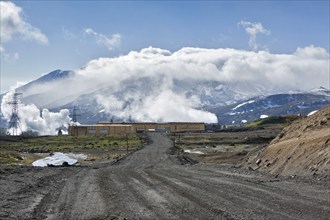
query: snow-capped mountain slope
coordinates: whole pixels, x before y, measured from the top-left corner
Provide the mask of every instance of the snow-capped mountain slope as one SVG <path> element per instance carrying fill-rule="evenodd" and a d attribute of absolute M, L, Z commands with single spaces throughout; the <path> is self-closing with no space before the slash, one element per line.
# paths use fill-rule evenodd
<path fill-rule="evenodd" d="M 47 74 L 16 89 L 16 93 L 17 92 L 23 93 L 23 97 L 22 101 L 25 103 L 32 103 L 41 108 L 55 108 L 59 106 L 67 103 L 73 100 L 78 97 L 81 93 L 71 93 L 70 88 L 64 89 L 63 88 L 67 83 L 69 88 L 70 81 L 72 81 L 75 74 L 73 71 L 68 71 L 56 70 Z"/>
<path fill-rule="evenodd" d="M 219 124 L 230 124 L 234 121 L 240 123 L 245 120 L 249 122 L 259 119 L 263 115 L 278 115 L 299 114 L 306 115 L 312 111 L 320 109 L 324 106 L 330 104 L 330 99 L 329 90 L 324 90 L 322 94 L 313 90 L 303 93 L 304 92 L 269 95 L 270 96 L 257 95 L 252 99 L 243 99 L 246 97 L 251 97 L 252 95 L 236 92 L 232 89 L 226 86 L 221 86 L 223 90 L 211 89 L 213 88 L 208 86 L 212 83 L 208 83 L 205 85 L 197 85 L 199 90 L 194 93 L 194 88 L 185 93 L 188 96 L 196 96 L 202 101 L 197 108 L 206 110 L 217 115 Z M 125 114 L 125 112 L 131 112 L 130 109 L 136 109 L 135 106 L 144 101 L 136 99 L 147 96 L 147 91 L 141 91 L 136 87 L 132 86 L 110 94 L 104 89 L 101 91 L 96 91 L 91 94 L 86 94 L 79 97 L 72 102 L 62 107 L 72 109 L 74 105 L 79 107 L 80 121 L 87 123 L 94 123 L 95 121 L 124 120 L 128 120 L 132 113 Z M 153 91 L 149 85 L 148 90 Z M 102 99 L 109 96 L 109 99 Z M 112 111 L 107 111 L 112 108 Z"/>
<path fill-rule="evenodd" d="M 152 112 L 149 114 L 157 114 L 158 111 L 164 111 L 163 108 L 168 108 L 168 104 L 175 108 L 173 113 L 168 109 L 169 114 L 176 114 L 174 111 L 183 107 L 188 104 L 183 102 L 188 101 L 194 108 L 202 111 L 206 108 L 222 106 L 226 106 L 251 97 L 263 95 L 266 91 L 262 92 L 262 88 L 250 85 L 249 90 L 243 89 L 237 85 L 232 85 L 216 82 L 177 81 L 171 86 L 169 95 L 168 88 L 164 89 L 161 81 L 156 82 L 149 78 L 139 79 L 127 80 L 116 88 L 109 87 L 105 87 L 87 94 L 83 94 L 71 102 L 60 107 L 63 108 L 73 108 L 73 106 L 78 106 L 81 115 L 80 119 L 85 123 L 92 123 L 98 120 L 127 120 L 131 118 L 138 121 L 143 120 L 154 120 L 151 118 L 145 118 L 142 112 Z M 181 103 L 179 103 L 182 96 L 185 100 Z M 161 101 L 160 105 L 153 104 Z M 175 100 L 179 97 L 179 100 Z M 163 120 L 168 120 L 164 118 Z"/>
<path fill-rule="evenodd" d="M 266 51 L 250 51 L 227 48 L 210 49 L 185 47 L 173 52 L 159 48 L 144 48 L 139 51 L 132 51 L 127 54 L 111 57 L 99 57 L 89 61 L 82 67 L 73 71 L 66 71 L 56 70 L 16 90 L 23 93 L 22 103 L 19 107 L 22 121 L 26 122 L 26 128 L 35 129 L 37 123 L 39 128 L 52 124 L 52 130 L 61 117 L 61 124 L 67 123 L 69 111 L 58 111 L 64 108 L 72 110 L 74 105 L 80 110 L 78 120 L 82 123 L 94 123 L 100 120 L 124 120 L 164 122 L 169 121 L 183 121 L 213 123 L 221 122 L 225 119 L 226 123 L 234 117 L 243 116 L 239 119 L 248 121 L 261 115 L 272 114 L 287 114 L 317 108 L 328 103 L 327 94 L 327 89 L 321 88 L 311 92 L 305 90 L 320 85 L 329 89 L 328 77 L 329 73 L 329 53 L 322 48 L 312 46 L 299 49 L 291 54 L 273 54 Z M 3 96 L 1 106 L 2 117 L 8 122 L 11 116 L 12 108 L 9 104 L 14 96 L 12 91 Z M 272 101 L 266 100 L 260 101 L 266 97 L 277 94 L 287 94 L 278 98 L 272 97 Z M 252 111 L 261 111 L 247 119 L 246 110 Z M 303 91 L 287 92 L 299 89 Z"/>
<path fill-rule="evenodd" d="M 292 92 L 284 94 L 278 94 L 267 96 L 257 97 L 243 102 L 239 102 L 235 104 L 222 107 L 214 108 L 208 108 L 209 111 L 217 114 L 219 123 L 222 124 L 229 124 L 234 123 L 238 124 L 245 120 L 248 122 L 254 121 L 264 115 L 272 116 L 273 115 L 279 115 L 300 114 L 303 116 L 305 116 L 312 111 L 321 109 L 322 107 L 330 104 L 330 97 L 329 90 L 324 88 L 320 88 L 305 92 L 300 91 L 295 93 Z"/>
<path fill-rule="evenodd" d="M 325 88 L 321 86 L 322 87 L 315 88 L 310 90 L 311 93 L 316 94 L 322 95 L 326 95 L 330 96 L 330 90 Z"/>
<path fill-rule="evenodd" d="M 263 95 L 271 93 L 267 91 L 263 86 L 250 83 L 243 82 L 238 84 L 228 84 L 216 82 L 207 82 L 198 85 L 192 88 L 185 93 L 187 97 L 195 95 L 199 97 L 201 101 L 201 107 L 210 107 L 223 106 L 230 105 L 243 100 L 249 99 L 249 98 Z"/>
<path fill-rule="evenodd" d="M 54 81 L 59 81 L 57 80 L 65 79 L 73 75 L 75 73 L 71 71 L 63 71 L 58 69 L 42 76 L 41 77 L 26 84 L 22 86 L 17 89 L 17 92 L 21 92 L 23 93 L 27 91 L 35 86 L 42 84 L 47 83 Z"/>
<path fill-rule="evenodd" d="M 210 122 L 216 121 L 211 117 L 216 115 L 220 124 L 239 123 L 243 120 L 250 121 L 257 119 L 262 115 L 308 114 L 310 112 L 330 103 L 329 99 L 330 93 L 328 89 L 321 87 L 307 92 L 301 91 L 294 91 L 278 94 L 278 91 L 256 84 L 247 82 L 233 83 L 205 80 L 188 80 L 168 79 L 165 75 L 157 78 L 145 77 L 135 77 L 119 81 L 110 85 L 101 81 L 96 87 L 94 81 L 90 87 L 85 79 L 81 80 L 74 71 L 55 70 L 21 87 L 17 88 L 16 92 L 23 92 L 22 102 L 28 104 L 32 103 L 40 108 L 48 108 L 55 111 L 65 108 L 72 110 L 74 105 L 79 111 L 78 122 L 91 124 L 98 121 L 111 120 L 127 120 L 131 118 L 137 121 L 147 121 L 190 120 Z M 80 83 L 85 83 L 81 87 Z"/>

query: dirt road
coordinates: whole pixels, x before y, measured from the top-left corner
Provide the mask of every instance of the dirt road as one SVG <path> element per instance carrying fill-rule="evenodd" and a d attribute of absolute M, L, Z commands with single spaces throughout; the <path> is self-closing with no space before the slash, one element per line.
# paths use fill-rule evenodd
<path fill-rule="evenodd" d="M 5 219 L 309 219 L 328 219 L 330 215 L 330 193 L 328 180 L 317 181 L 294 178 L 283 178 L 266 175 L 255 172 L 227 166 L 206 164 L 182 165 L 175 155 L 170 154 L 172 145 L 171 141 L 163 134 L 154 133 L 149 135 L 154 143 L 130 155 L 124 160 L 113 165 L 93 167 L 45 168 L 41 169 L 31 168 L 2 168 L 0 181 L 1 185 L 0 218 Z"/>

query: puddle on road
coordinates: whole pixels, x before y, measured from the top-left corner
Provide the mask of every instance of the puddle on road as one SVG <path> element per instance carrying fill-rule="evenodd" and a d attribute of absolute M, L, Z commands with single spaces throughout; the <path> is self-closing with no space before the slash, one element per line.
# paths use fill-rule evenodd
<path fill-rule="evenodd" d="M 33 166 L 38 167 L 46 167 L 50 165 L 56 166 L 60 166 L 63 165 L 64 162 L 66 162 L 70 165 L 73 165 L 77 163 L 78 161 L 78 159 L 86 159 L 87 157 L 86 155 L 82 154 L 66 153 L 56 152 L 50 156 L 37 160 L 32 163 Z"/>

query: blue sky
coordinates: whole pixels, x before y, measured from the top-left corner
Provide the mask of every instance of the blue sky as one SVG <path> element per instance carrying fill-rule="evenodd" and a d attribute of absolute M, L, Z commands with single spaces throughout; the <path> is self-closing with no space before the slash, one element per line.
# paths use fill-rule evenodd
<path fill-rule="evenodd" d="M 21 8 L 20 16 L 23 23 L 28 24 L 26 32 L 14 30 L 9 37 L 5 35 L 2 24 L 1 31 L 1 92 L 7 91 L 16 81 L 25 82 L 35 79 L 46 73 L 56 69 L 76 69 L 84 66 L 88 61 L 100 57 L 112 57 L 126 54 L 133 50 L 139 51 L 144 48 L 151 46 L 173 51 L 186 47 L 215 48 L 230 48 L 246 50 L 267 50 L 272 53 L 292 53 L 299 47 L 305 47 L 312 44 L 329 52 L 329 1 L 178 1 L 140 1 L 136 2 L 124 1 L 25 1 L 13 1 L 15 7 Z M 248 26 L 257 24 L 262 25 L 261 30 L 255 34 L 256 40 L 251 43 L 251 35 L 247 31 Z M 4 14 L 3 7 L 0 14 Z"/>

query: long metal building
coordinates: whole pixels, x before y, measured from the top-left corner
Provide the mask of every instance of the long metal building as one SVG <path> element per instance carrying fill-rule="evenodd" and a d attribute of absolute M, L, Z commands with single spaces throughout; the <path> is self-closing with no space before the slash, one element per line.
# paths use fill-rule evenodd
<path fill-rule="evenodd" d="M 205 131 L 205 123 L 199 122 L 176 122 L 164 123 L 142 122 L 137 123 L 113 122 L 99 122 L 94 125 L 85 125 L 69 126 L 69 135 L 75 136 L 88 135 L 104 135 L 123 134 L 127 134 L 143 132 L 169 132 L 173 133 L 178 132 L 201 132 Z"/>

